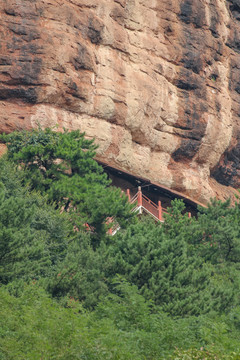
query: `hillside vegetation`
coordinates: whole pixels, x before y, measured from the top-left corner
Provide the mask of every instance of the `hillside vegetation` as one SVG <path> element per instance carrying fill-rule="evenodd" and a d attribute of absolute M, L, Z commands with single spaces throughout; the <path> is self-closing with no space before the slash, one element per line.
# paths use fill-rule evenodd
<path fill-rule="evenodd" d="M 126 196 L 118 189 L 112 187 L 103 170 L 94 160 L 96 146 L 77 131 L 63 133 L 40 129 L 0 136 L 0 140 L 7 144 L 8 152 L 0 161 L 0 360 L 21 359 L 28 360 L 87 359 L 186 360 L 196 359 L 215 360 L 240 360 L 240 207 L 237 202 L 231 207 L 229 202 L 212 201 L 207 208 L 199 208 L 198 217 L 189 219 L 184 213 L 184 204 L 180 201 L 173 201 L 163 224 L 156 223 L 147 217 L 139 219 L 132 212 Z M 109 217 L 122 226 L 115 236 L 108 235 Z"/>

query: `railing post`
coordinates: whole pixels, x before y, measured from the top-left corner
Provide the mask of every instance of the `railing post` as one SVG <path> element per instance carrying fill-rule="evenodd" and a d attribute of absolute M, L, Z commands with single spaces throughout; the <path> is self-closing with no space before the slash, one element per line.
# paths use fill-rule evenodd
<path fill-rule="evenodd" d="M 131 200 L 130 191 L 131 190 L 127 189 L 127 196 L 130 203 Z"/>
<path fill-rule="evenodd" d="M 138 206 L 142 206 L 142 193 L 140 185 L 138 188 Z"/>
<path fill-rule="evenodd" d="M 162 220 L 162 210 L 161 201 L 158 201 L 158 218 L 161 222 Z"/>

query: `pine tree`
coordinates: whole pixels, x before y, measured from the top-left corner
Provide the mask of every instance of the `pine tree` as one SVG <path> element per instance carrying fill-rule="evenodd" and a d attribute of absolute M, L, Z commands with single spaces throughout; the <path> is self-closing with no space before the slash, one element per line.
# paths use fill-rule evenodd
<path fill-rule="evenodd" d="M 240 206 L 236 202 L 235 206 L 230 206 L 230 200 L 224 202 L 213 200 L 209 204 L 207 208 L 200 208 L 198 219 L 193 232 L 196 244 L 196 239 L 201 245 L 201 251 L 202 255 L 214 264 L 219 264 L 225 262 L 239 263 L 240 255 Z"/>
<path fill-rule="evenodd" d="M 69 222 L 65 215 L 55 210 L 53 206 L 47 204 L 45 198 L 36 193 L 29 193 L 28 189 L 22 186 L 20 181 L 22 174 L 15 170 L 13 164 L 1 160 L 0 163 L 0 283 L 5 284 L 17 280 L 27 280 L 50 276 L 53 272 L 58 262 L 62 260 L 65 256 L 67 246 L 72 236 L 72 231 L 69 225 Z"/>
<path fill-rule="evenodd" d="M 107 277 L 110 278 L 117 273 L 123 276 L 130 282 L 138 286 L 141 294 L 147 299 L 151 299 L 165 311 L 171 314 L 180 316 L 189 315 L 197 315 L 213 311 L 228 311 L 239 303 L 238 294 L 239 284 L 238 277 L 234 280 L 231 272 L 225 266 L 221 268 L 202 252 L 202 245 L 199 240 L 199 234 L 197 230 L 198 219 L 188 219 L 187 215 L 183 216 L 184 205 L 175 201 L 169 215 L 166 217 L 164 225 L 143 221 L 138 224 L 129 226 L 127 231 L 117 234 L 114 239 L 114 243 L 108 248 L 105 262 Z"/>
<path fill-rule="evenodd" d="M 109 187 L 110 183 L 102 169 L 93 158 L 95 155 L 96 146 L 92 140 L 87 140 L 82 132 L 74 131 L 55 132 L 48 128 L 29 131 L 15 132 L 8 135 L 2 135 L 1 138 L 8 146 L 8 158 L 18 164 L 24 172 L 25 182 L 29 184 L 30 188 L 41 192 L 41 194 L 47 195 L 50 202 L 54 202 L 56 207 L 63 208 L 72 214 L 72 222 L 78 229 L 87 223 L 93 231 L 92 236 L 93 243 L 97 245 L 106 233 L 107 228 L 106 224 L 108 218 L 113 218 L 123 227 L 130 221 L 133 216 L 130 204 L 128 204 L 127 197 L 121 193 L 120 189 Z"/>

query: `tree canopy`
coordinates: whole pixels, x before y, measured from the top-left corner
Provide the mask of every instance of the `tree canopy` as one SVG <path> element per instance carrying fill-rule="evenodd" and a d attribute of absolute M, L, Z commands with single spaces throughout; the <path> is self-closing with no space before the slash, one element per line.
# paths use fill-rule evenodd
<path fill-rule="evenodd" d="M 117 222 L 123 227 L 130 221 L 133 216 L 131 212 L 131 206 L 128 202 L 127 198 L 120 190 L 109 186 L 110 182 L 103 170 L 94 159 L 96 147 L 93 141 L 85 138 L 85 134 L 78 131 L 71 131 L 57 132 L 48 128 L 44 130 L 40 128 L 29 131 L 16 132 L 6 135 L 1 135 L 0 139 L 6 143 L 8 148 L 8 159 L 19 165 L 24 172 L 24 183 L 28 185 L 31 190 L 39 191 L 42 195 L 47 196 L 49 202 L 54 203 L 56 207 L 63 208 L 72 213 L 72 222 L 77 228 L 81 228 L 86 222 L 93 230 L 93 239 L 95 235 L 95 242 L 98 243 L 101 235 L 102 236 L 106 233 L 107 221 L 110 218 Z"/>
<path fill-rule="evenodd" d="M 92 140 L 88 140 L 79 132 L 56 132 L 50 129 L 37 129 L 0 136 L 0 140 L 8 145 L 8 153 L 0 159 L 0 359 L 61 359 L 168 360 L 192 359 L 221 360 L 238 360 L 240 356 L 240 215 L 240 207 L 238 203 L 233 206 L 228 202 L 212 201 L 207 208 L 199 208 L 198 216 L 189 219 L 184 213 L 184 204 L 180 201 L 173 201 L 163 224 L 155 222 L 147 217 L 135 218 L 126 197 L 118 189 L 112 188 L 103 170 L 94 159 L 96 147 Z M 113 238 L 107 234 L 109 216 L 122 226 Z"/>

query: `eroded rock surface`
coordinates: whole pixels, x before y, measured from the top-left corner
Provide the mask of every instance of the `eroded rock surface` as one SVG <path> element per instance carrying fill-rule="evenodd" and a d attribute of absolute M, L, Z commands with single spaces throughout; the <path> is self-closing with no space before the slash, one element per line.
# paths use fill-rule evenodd
<path fill-rule="evenodd" d="M 30 128 L 40 123 L 43 127 L 58 124 L 60 128 L 79 129 L 86 132 L 87 136 L 94 137 L 99 145 L 98 158 L 110 164 L 174 189 L 205 203 L 212 197 L 226 198 L 240 187 L 240 127 L 239 123 L 240 109 L 240 0 L 234 0 L 30 0 L 0 0 L 0 131 L 10 132 L 15 129 Z"/>

